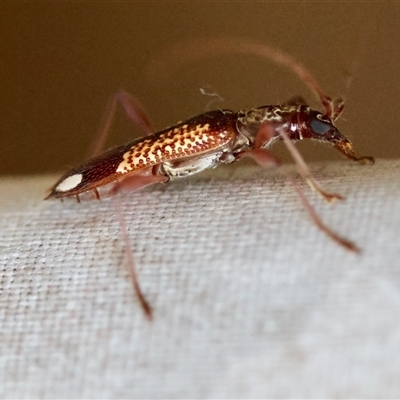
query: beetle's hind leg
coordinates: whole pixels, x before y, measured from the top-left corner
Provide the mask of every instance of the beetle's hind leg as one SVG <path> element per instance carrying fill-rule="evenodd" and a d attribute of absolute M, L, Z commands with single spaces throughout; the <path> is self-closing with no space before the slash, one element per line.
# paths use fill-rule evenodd
<path fill-rule="evenodd" d="M 98 155 L 103 151 L 105 143 L 109 134 L 111 124 L 114 118 L 118 103 L 121 105 L 129 119 L 146 135 L 153 133 L 155 130 L 146 113 L 138 100 L 127 92 L 120 90 L 111 98 L 107 106 L 106 111 L 94 141 L 88 153 L 87 158 L 91 158 Z M 132 251 L 129 241 L 129 235 L 119 198 L 115 197 L 113 201 L 125 245 L 128 262 L 128 268 L 134 291 L 147 319 L 152 319 L 152 310 L 141 289 Z M 111 190 L 112 195 L 122 190 L 138 190 L 154 183 L 165 182 L 169 179 L 160 174 L 152 167 L 147 170 L 141 171 L 141 173 L 129 176 L 123 180 L 117 182 Z M 95 188 L 95 197 L 100 198 L 98 191 Z M 77 198 L 79 202 L 79 196 Z"/>
<path fill-rule="evenodd" d="M 117 106 L 119 103 L 121 105 L 125 113 L 135 126 L 136 126 L 146 135 L 153 133 L 155 130 L 143 107 L 140 103 L 134 96 L 123 90 L 119 90 L 109 101 L 102 121 L 87 155 L 87 159 L 97 156 L 104 150 L 104 146 L 110 131 L 111 124 L 114 118 Z"/>

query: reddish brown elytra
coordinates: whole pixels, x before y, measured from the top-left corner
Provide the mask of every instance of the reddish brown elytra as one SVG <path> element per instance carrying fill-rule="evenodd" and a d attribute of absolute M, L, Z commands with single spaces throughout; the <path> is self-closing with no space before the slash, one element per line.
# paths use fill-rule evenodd
<path fill-rule="evenodd" d="M 280 162 L 268 149 L 276 141 L 281 140 L 285 143 L 296 164 L 298 171 L 312 189 L 316 191 L 327 201 L 342 199 L 340 195 L 326 192 L 313 177 L 302 157 L 292 143 L 304 139 L 312 139 L 332 145 L 346 157 L 352 160 L 364 163 L 374 163 L 373 157 L 359 157 L 354 153 L 352 144 L 333 124 L 343 110 L 343 101 L 333 102 L 320 88 L 313 77 L 304 66 L 289 55 L 280 50 L 267 46 L 257 45 L 264 56 L 292 68 L 317 95 L 326 109 L 323 113 L 311 108 L 299 99 L 278 105 L 269 105 L 235 112 L 228 110 L 217 110 L 204 113 L 155 133 L 141 106 L 134 97 L 123 91 L 118 92 L 111 102 L 97 141 L 92 153 L 93 157 L 79 167 L 67 172 L 52 188 L 48 198 L 62 198 L 74 196 L 79 200 L 81 194 L 92 191 L 98 200 L 100 197 L 98 188 L 110 184 L 110 192 L 114 194 L 122 189 L 137 190 L 149 185 L 187 177 L 210 168 L 214 168 L 221 164 L 229 164 L 244 157 L 250 157 L 263 166 L 272 165 L 279 166 Z M 99 155 L 107 134 L 117 103 L 121 103 L 128 116 L 148 135 Z M 352 251 L 360 251 L 354 243 L 338 235 L 322 222 L 300 188 L 293 179 L 289 177 L 303 204 L 318 227 L 337 243 Z M 134 268 L 133 255 L 128 254 L 134 288 L 146 315 L 151 318 L 151 310 L 140 289 Z M 125 224 L 121 218 L 122 230 L 126 238 L 128 234 Z"/>

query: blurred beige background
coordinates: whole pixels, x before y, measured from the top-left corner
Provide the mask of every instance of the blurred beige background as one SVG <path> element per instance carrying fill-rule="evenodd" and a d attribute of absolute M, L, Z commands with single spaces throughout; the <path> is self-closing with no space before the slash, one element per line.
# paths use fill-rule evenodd
<path fill-rule="evenodd" d="M 148 2 L 144 3 L 4 3 L 0 5 L 0 65 L 1 87 L 0 106 L 1 174 L 23 174 L 55 172 L 80 162 L 88 149 L 110 96 L 120 87 L 135 94 L 148 110 L 158 129 L 205 111 L 210 99 L 200 93 L 199 87 L 215 89 L 225 100 L 213 107 L 236 109 L 282 102 L 295 95 L 303 95 L 315 106 L 315 101 L 307 88 L 291 72 L 256 57 L 233 55 L 204 60 L 190 65 L 162 82 L 150 81 L 145 72 L 151 60 L 167 47 L 183 39 L 205 37 L 235 36 L 261 41 L 285 49 L 300 60 L 314 72 L 320 83 L 332 97 L 343 95 L 345 84 L 345 74 L 357 64 L 353 82 L 347 93 L 346 110 L 338 124 L 340 129 L 353 140 L 358 153 L 377 157 L 396 158 L 400 156 L 400 147 L 398 137 L 400 92 L 398 82 L 400 67 L 399 33 L 400 3 L 227 3 L 181 3 Z M 118 144 L 130 140 L 137 134 L 119 113 L 109 145 Z M 308 160 L 341 159 L 332 149 L 308 143 L 301 146 Z"/>
<path fill-rule="evenodd" d="M 284 101 L 301 94 L 317 106 L 310 92 L 293 74 L 278 66 L 250 56 L 227 55 L 191 64 L 163 81 L 148 78 L 146 71 L 151 61 L 170 45 L 189 38 L 233 36 L 264 42 L 287 50 L 311 69 L 327 92 L 334 97 L 344 94 L 346 72 L 358 64 L 347 98 L 345 113 L 337 126 L 354 141 L 357 153 L 384 158 L 399 158 L 399 55 L 400 3 L 146 3 L 0 3 L 0 119 L 1 151 L 0 174 L 39 174 L 35 176 L 0 178 L 0 383 L 0 398 L 400 398 L 400 289 L 398 228 L 400 221 L 400 160 L 379 160 L 373 168 L 348 163 L 325 163 L 341 158 L 334 150 L 311 143 L 301 143 L 306 159 L 323 161 L 312 166 L 318 180 L 326 189 L 346 196 L 346 201 L 329 206 L 306 188 L 306 194 L 326 224 L 362 247 L 362 256 L 344 251 L 313 226 L 288 182 L 256 168 L 239 168 L 219 180 L 199 177 L 169 185 L 156 185 L 142 192 L 118 196 L 118 202 L 40 201 L 55 179 L 47 174 L 81 162 L 97 129 L 108 99 L 120 87 L 133 93 L 141 100 L 159 129 L 206 110 L 209 98 L 200 93 L 199 88 L 215 89 L 225 100 L 214 107 L 237 109 Z M 123 217 L 129 229 L 129 243 L 133 252 L 143 290 L 155 311 L 153 324 L 146 323 L 131 290 L 120 222 Z M 131 140 L 137 133 L 119 112 L 109 145 Z"/>

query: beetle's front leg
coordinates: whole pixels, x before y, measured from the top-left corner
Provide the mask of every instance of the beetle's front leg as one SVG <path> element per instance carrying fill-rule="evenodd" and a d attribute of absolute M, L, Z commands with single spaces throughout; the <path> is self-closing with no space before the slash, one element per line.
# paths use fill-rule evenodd
<path fill-rule="evenodd" d="M 255 138 L 254 146 L 255 150 L 259 150 L 268 151 L 262 148 L 262 145 L 269 142 L 276 134 L 277 130 L 279 134 L 290 153 L 296 165 L 298 172 L 305 180 L 312 190 L 316 191 L 322 198 L 329 202 L 336 200 L 341 200 L 344 198 L 340 195 L 335 193 L 330 193 L 324 190 L 318 182 L 313 176 L 311 172 L 300 153 L 296 148 L 283 127 L 277 128 L 269 122 L 265 122 L 260 127 Z M 252 156 L 260 165 L 265 165 L 263 158 Z M 268 152 L 268 157 L 270 158 L 273 156 Z"/>
<path fill-rule="evenodd" d="M 303 158 L 301 154 L 296 148 L 293 143 L 288 136 L 284 129 L 281 129 L 280 133 L 283 140 L 287 148 L 291 154 L 294 161 L 300 174 L 307 183 L 311 189 L 317 192 L 322 198 L 328 202 L 331 202 L 337 200 L 343 200 L 343 196 L 336 193 L 330 193 L 324 190 L 317 180 L 315 179 Z"/>
<path fill-rule="evenodd" d="M 302 190 L 291 176 L 287 177 L 292 185 L 295 189 L 304 207 L 307 211 L 317 227 L 333 240 L 350 251 L 359 252 L 359 248 L 351 241 L 341 236 L 332 230 L 323 222 L 309 202 Z M 299 153 L 290 140 L 286 132 L 281 133 L 281 135 L 293 157 L 300 173 L 310 186 L 313 189 L 317 190 L 319 194 L 327 200 L 330 201 L 336 198 L 342 198 L 338 195 L 334 194 L 330 194 L 322 190 L 318 183 L 313 178 L 307 166 L 301 156 L 300 162 L 292 152 L 293 151 Z M 281 165 L 280 160 L 278 159 L 267 150 L 255 145 L 254 149 L 248 151 L 244 151 L 238 154 L 238 159 L 247 156 L 253 158 L 260 166 L 269 166 L 273 165 L 277 166 Z M 256 137 L 256 143 L 268 142 L 273 137 L 275 132 L 271 124 L 264 124 L 260 129 Z"/>

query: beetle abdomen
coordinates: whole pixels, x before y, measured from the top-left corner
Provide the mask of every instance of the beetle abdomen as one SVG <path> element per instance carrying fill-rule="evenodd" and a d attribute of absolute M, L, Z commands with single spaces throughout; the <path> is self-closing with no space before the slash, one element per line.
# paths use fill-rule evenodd
<path fill-rule="evenodd" d="M 90 160 L 82 166 L 72 170 L 63 176 L 52 189 L 49 196 L 58 198 L 72 196 L 104 185 L 164 162 L 173 161 L 203 154 L 222 147 L 235 137 L 236 133 L 235 127 L 236 115 L 230 111 L 215 110 L 202 114 L 155 133 L 109 151 Z"/>

